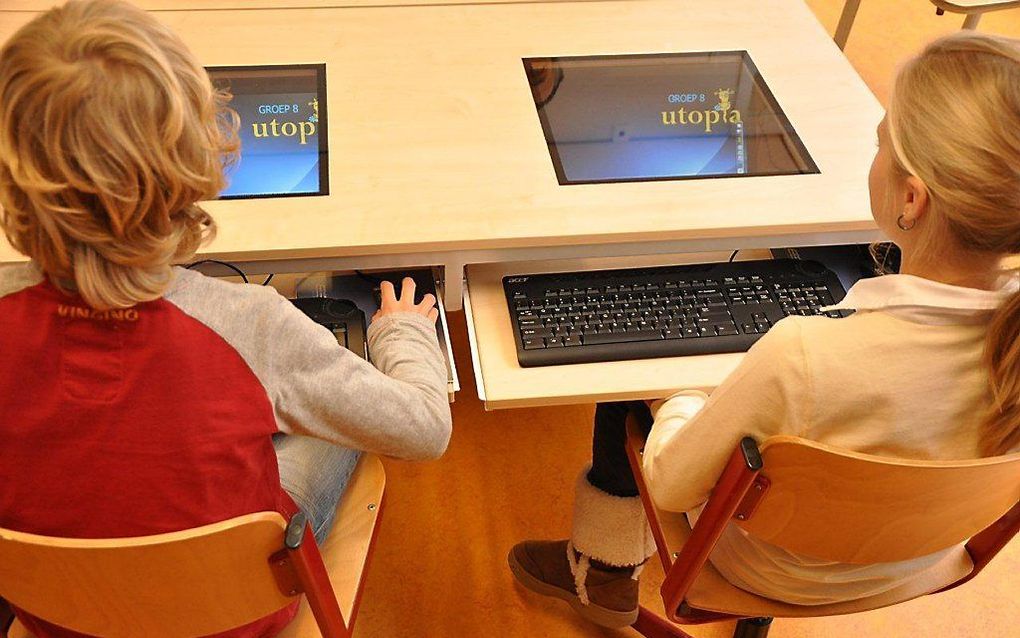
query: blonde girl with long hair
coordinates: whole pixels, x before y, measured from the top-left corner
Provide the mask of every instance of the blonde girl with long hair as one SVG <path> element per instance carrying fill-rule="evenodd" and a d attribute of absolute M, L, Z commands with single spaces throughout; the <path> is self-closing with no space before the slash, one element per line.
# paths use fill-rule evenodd
<path fill-rule="evenodd" d="M 911 459 L 966 459 L 1006 453 L 1020 448 L 1020 296 L 1016 272 L 1002 270 L 1003 259 L 1020 252 L 1020 42 L 968 31 L 936 40 L 903 66 L 896 80 L 887 115 L 877 128 L 877 152 L 869 177 L 872 213 L 880 229 L 902 250 L 901 273 L 859 281 L 836 308 L 856 311 L 842 319 L 792 316 L 778 323 L 752 348 L 736 371 L 710 396 L 685 390 L 649 407 L 642 403 L 599 404 L 596 412 L 592 464 L 577 480 L 573 529 L 568 540 L 522 542 L 510 550 L 509 564 L 518 582 L 537 593 L 562 599 L 589 620 L 607 626 L 627 626 L 637 617 L 637 575 L 655 549 L 624 451 L 626 414 L 634 412 L 650 431 L 643 459 L 648 486 L 658 507 L 696 517 L 739 438 L 791 434 L 862 452 Z M 900 564 L 835 565 L 785 551 L 730 526 L 710 559 L 719 572 L 737 587 L 775 599 L 805 605 L 824 604 L 876 595 L 913 580 L 934 591 L 954 580 L 955 547 Z"/>

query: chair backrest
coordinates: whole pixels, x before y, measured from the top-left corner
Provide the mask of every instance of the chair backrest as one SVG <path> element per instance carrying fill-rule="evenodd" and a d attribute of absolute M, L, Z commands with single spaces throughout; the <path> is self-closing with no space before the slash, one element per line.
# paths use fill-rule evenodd
<path fill-rule="evenodd" d="M 764 474 L 771 483 L 749 520 L 735 522 L 755 537 L 788 550 L 821 559 L 858 564 L 900 561 L 922 556 L 964 542 L 993 523 L 1020 501 L 1020 454 L 965 461 L 912 461 L 857 453 L 790 436 L 771 437 L 760 447 Z"/>
<path fill-rule="evenodd" d="M 260 512 L 189 530 L 146 537 L 96 540 L 52 538 L 0 529 L 0 595 L 16 607 L 76 632 L 118 638 L 159 635 L 170 638 L 213 634 L 249 623 L 280 609 L 297 599 L 281 592 L 270 566 L 269 558 L 283 549 L 286 520 L 277 512 Z"/>

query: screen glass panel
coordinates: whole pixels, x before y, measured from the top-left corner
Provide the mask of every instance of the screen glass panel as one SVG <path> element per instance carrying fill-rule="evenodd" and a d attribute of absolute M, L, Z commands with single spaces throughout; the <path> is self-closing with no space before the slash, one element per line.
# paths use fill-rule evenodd
<path fill-rule="evenodd" d="M 242 66 L 238 67 L 208 67 L 207 71 L 215 86 L 229 91 L 233 96 L 229 105 L 239 116 L 241 149 L 239 162 L 227 171 L 228 186 L 221 194 L 220 199 L 257 198 L 328 194 L 328 162 L 325 64 L 303 65 Z"/>
<path fill-rule="evenodd" d="M 570 184 L 814 173 L 820 172 L 746 51 L 544 58 L 524 58 L 526 74 L 560 184 Z"/>

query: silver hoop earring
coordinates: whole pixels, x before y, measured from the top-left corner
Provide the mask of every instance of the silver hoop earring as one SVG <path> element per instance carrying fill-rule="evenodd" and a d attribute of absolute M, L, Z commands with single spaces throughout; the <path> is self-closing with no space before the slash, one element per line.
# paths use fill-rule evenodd
<path fill-rule="evenodd" d="M 909 231 L 913 229 L 916 224 L 916 219 L 911 219 L 909 226 L 904 223 L 905 213 L 899 216 L 896 223 L 899 228 L 904 231 Z"/>

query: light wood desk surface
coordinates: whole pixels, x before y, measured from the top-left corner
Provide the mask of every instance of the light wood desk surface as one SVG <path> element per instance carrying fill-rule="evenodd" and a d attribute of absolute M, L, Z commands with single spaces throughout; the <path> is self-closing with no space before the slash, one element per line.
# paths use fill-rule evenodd
<path fill-rule="evenodd" d="M 599 247 L 629 245 L 624 254 L 641 254 L 643 243 L 659 245 L 655 252 L 719 249 L 741 246 L 862 240 L 875 234 L 869 211 L 866 176 L 874 150 L 874 128 L 883 114 L 879 104 L 805 4 L 788 0 L 675 1 L 631 0 L 626 1 L 259 10 L 165 11 L 156 15 L 182 36 L 205 65 L 327 62 L 329 98 L 330 196 L 208 203 L 220 226 L 219 236 L 206 252 L 238 261 L 281 260 L 458 253 L 459 264 L 522 257 L 512 251 L 566 249 L 572 255 L 608 254 Z M 747 49 L 820 168 L 817 175 L 563 186 L 558 184 L 523 71 L 521 57 L 531 56 L 722 50 Z M 30 12 L 0 11 L 0 40 L 33 17 Z M 0 245 L 0 262 L 21 259 L 5 244 Z"/>

